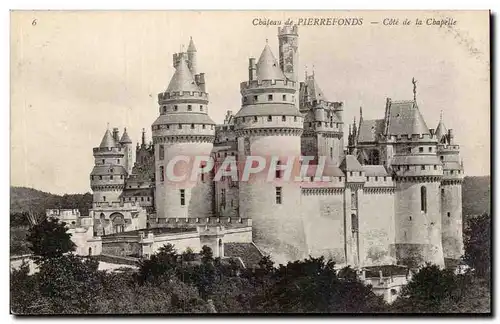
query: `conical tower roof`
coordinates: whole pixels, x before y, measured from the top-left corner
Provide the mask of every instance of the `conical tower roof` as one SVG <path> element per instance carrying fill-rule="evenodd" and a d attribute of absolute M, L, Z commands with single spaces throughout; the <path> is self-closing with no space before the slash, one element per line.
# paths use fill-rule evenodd
<path fill-rule="evenodd" d="M 443 121 L 442 116 L 441 116 L 440 120 L 435 132 L 438 140 L 440 141 L 442 140 L 443 136 L 447 135 L 448 130 L 447 129 Z"/>
<path fill-rule="evenodd" d="M 190 37 L 190 41 L 187 49 L 187 52 L 195 52 L 197 51 L 193 41 L 192 37 Z"/>
<path fill-rule="evenodd" d="M 312 76 L 307 76 L 305 81 L 307 86 L 307 95 L 309 100 L 323 100 L 327 101 L 327 100 L 319 86 L 315 79 L 314 74 L 310 75 Z"/>
<path fill-rule="evenodd" d="M 108 148 L 115 147 L 115 142 L 111 133 L 109 129 L 107 129 L 104 135 L 99 147 L 102 148 Z"/>
<path fill-rule="evenodd" d="M 394 101 L 390 103 L 388 118 L 389 125 L 388 126 L 388 135 L 402 135 L 425 134 L 430 134 L 429 130 L 421 114 L 415 101 Z"/>
<path fill-rule="evenodd" d="M 257 63 L 256 70 L 257 78 L 259 81 L 268 80 L 284 80 L 286 79 L 283 73 L 279 67 L 279 65 L 268 44 L 266 44 L 259 59 Z"/>
<path fill-rule="evenodd" d="M 127 132 L 127 130 L 125 127 L 124 132 L 120 140 L 120 143 L 123 144 L 131 144 L 132 142 Z"/>
<path fill-rule="evenodd" d="M 195 91 L 199 92 L 201 91 L 197 85 L 190 70 L 189 69 L 185 60 L 184 56 L 181 57 L 180 61 L 174 74 L 171 79 L 166 92 L 181 92 L 186 91 L 191 92 Z"/>

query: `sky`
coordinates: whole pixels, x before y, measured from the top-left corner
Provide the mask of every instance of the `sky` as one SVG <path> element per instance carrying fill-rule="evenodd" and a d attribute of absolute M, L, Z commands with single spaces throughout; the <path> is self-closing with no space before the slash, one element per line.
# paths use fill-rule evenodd
<path fill-rule="evenodd" d="M 90 191 L 89 175 L 93 165 L 92 148 L 98 146 L 109 122 L 110 127 L 126 128 L 134 143 L 140 140 L 142 127 L 146 129 L 147 141 L 151 141 L 151 125 L 158 115 L 157 94 L 165 90 L 173 73 L 172 55 L 188 45 L 189 37 L 193 37 L 198 53 L 198 71 L 206 73 L 206 86 L 210 97 L 209 114 L 216 123 L 222 123 L 227 110 L 238 111 L 240 107 L 239 83 L 248 78 L 248 57 L 259 57 L 267 39 L 277 59 L 278 55 L 277 26 L 253 25 L 255 18 L 284 21 L 311 18 L 363 18 L 362 26 L 299 26 L 299 76 L 302 81 L 305 71 L 314 72 L 323 93 L 330 101 L 344 101 L 344 121 L 350 124 L 362 105 L 364 119 L 383 118 L 386 99 L 409 100 L 413 98 L 412 77 L 417 80 L 417 102 L 429 128 L 436 128 L 442 110 L 446 127 L 455 129 L 455 140 L 460 145 L 466 175 L 490 175 L 490 80 L 488 11 L 479 12 L 314 11 L 308 12 L 196 11 L 106 11 L 94 12 L 21 11 L 11 13 L 11 185 L 31 187 L 54 193 L 81 193 Z M 452 19 L 457 22 L 450 28 L 427 24 L 427 19 Z M 385 18 L 399 19 L 399 25 L 387 26 L 383 24 Z M 417 18 L 422 20 L 423 26 L 414 26 Z M 405 18 L 412 23 L 408 26 L 402 25 Z"/>

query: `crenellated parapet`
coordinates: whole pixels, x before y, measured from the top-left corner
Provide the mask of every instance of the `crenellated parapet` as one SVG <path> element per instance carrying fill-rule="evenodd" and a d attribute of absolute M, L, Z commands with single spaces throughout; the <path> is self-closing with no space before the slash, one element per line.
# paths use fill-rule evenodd
<path fill-rule="evenodd" d="M 177 91 L 173 92 L 162 92 L 158 94 L 158 104 L 162 105 L 163 104 L 167 104 L 171 103 L 175 101 L 178 102 L 184 101 L 201 102 L 206 102 L 209 100 L 208 93 L 200 91 Z"/>
<path fill-rule="evenodd" d="M 267 92 L 275 90 L 289 90 L 286 92 L 295 92 L 296 90 L 297 82 L 289 80 L 276 80 L 257 80 L 245 81 L 240 83 L 240 90 L 242 95 L 252 92 L 257 92 L 263 89 Z"/>

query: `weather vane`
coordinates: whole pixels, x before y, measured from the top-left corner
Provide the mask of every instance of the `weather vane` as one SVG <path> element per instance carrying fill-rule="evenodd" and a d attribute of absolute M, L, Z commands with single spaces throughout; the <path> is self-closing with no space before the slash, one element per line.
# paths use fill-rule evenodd
<path fill-rule="evenodd" d="M 416 90 L 417 82 L 413 76 L 412 81 L 413 85 L 413 89 L 414 101 L 416 101 Z"/>

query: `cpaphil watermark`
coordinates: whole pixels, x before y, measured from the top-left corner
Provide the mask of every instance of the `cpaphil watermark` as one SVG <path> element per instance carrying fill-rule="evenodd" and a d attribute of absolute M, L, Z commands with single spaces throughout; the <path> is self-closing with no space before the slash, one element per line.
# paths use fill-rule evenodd
<path fill-rule="evenodd" d="M 301 182 L 305 180 L 324 181 L 329 181 L 330 177 L 324 175 L 325 168 L 327 164 L 327 158 L 323 156 L 318 157 L 312 156 L 247 156 L 240 161 L 236 156 L 227 156 L 220 160 L 215 161 L 213 157 L 209 156 L 197 156 L 177 155 L 160 166 L 160 177 L 161 181 L 175 182 L 195 182 L 199 179 L 210 179 L 214 181 L 221 181 L 228 178 L 234 181 L 248 182 L 257 179 L 263 181 L 272 182 L 278 180 L 285 182 Z"/>

